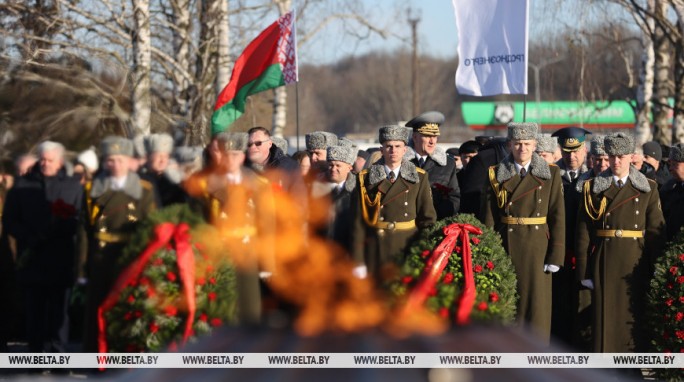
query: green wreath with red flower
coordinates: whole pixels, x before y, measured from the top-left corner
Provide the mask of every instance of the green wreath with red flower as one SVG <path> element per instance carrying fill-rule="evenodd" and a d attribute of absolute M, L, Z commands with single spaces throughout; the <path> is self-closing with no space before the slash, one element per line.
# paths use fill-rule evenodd
<path fill-rule="evenodd" d="M 168 348 L 172 349 L 199 336 L 210 333 L 213 327 L 236 322 L 236 281 L 234 267 L 226 261 L 219 262 L 205 258 L 201 244 L 192 242 L 193 233 L 212 229 L 200 216 L 194 213 L 186 205 L 174 205 L 153 213 L 143 221 L 123 253 L 119 279 L 109 297 L 101 307 L 99 348 L 101 352 L 157 352 Z"/>
<path fill-rule="evenodd" d="M 666 245 L 663 255 L 656 260 L 654 276 L 651 281 L 647 299 L 648 309 L 647 327 L 651 329 L 651 343 L 653 352 L 664 353 L 684 353 L 684 230 L 680 232 L 671 242 Z M 677 368 L 653 368 L 658 380 L 684 380 L 684 370 Z"/>
<path fill-rule="evenodd" d="M 420 237 L 409 247 L 404 263 L 400 265 L 399 277 L 390 285 L 391 292 L 400 299 L 405 300 L 409 303 L 417 301 L 443 318 L 459 324 L 464 324 L 471 321 L 495 323 L 510 323 L 515 319 L 516 313 L 517 294 L 516 289 L 517 279 L 511 259 L 504 250 L 499 234 L 482 224 L 472 214 L 460 214 L 453 217 L 438 221 L 435 226 L 421 233 Z M 464 245 L 464 238 L 469 242 Z"/>

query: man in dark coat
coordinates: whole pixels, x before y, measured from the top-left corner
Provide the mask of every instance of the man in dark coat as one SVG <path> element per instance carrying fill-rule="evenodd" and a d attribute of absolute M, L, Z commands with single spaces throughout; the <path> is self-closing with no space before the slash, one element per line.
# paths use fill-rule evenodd
<path fill-rule="evenodd" d="M 188 202 L 188 197 L 186 193 L 180 185 L 180 174 L 177 169 L 173 169 L 169 167 L 169 161 L 174 147 L 173 138 L 167 134 L 150 134 L 145 141 L 147 157 L 145 164 L 139 171 L 140 178 L 151 183 L 154 187 L 157 198 L 157 204 L 161 207 L 165 207 L 174 204 L 182 204 Z"/>
<path fill-rule="evenodd" d="M 352 235 L 353 244 L 352 253 L 355 261 L 361 266 L 365 265 L 368 273 L 380 281 L 384 280 L 383 269 L 387 266 L 403 260 L 406 247 L 419 230 L 434 225 L 436 218 L 427 173 L 405 159 L 410 130 L 402 126 L 385 126 L 380 129 L 379 138 L 382 145 L 383 158 L 359 174 L 352 201 L 354 212 L 354 220 Z M 357 271 L 356 275 L 363 275 L 363 271 Z"/>
<path fill-rule="evenodd" d="M 562 269 L 553 275 L 553 299 L 554 303 L 552 309 L 552 335 L 569 345 L 575 342 L 574 335 L 574 330 L 577 307 L 577 293 L 578 289 L 574 274 L 574 242 L 569 239 L 574 237 L 575 226 L 580 200 L 580 193 L 576 192 L 576 186 L 579 178 L 589 170 L 586 164 L 587 152 L 587 147 L 585 143 L 586 137 L 591 132 L 578 127 L 566 127 L 553 132 L 552 137 L 557 137 L 561 150 L 561 159 L 556 162 L 559 168 L 562 181 L 565 212 L 565 232 L 566 242 L 565 257 Z"/>
<path fill-rule="evenodd" d="M 147 181 L 141 179 L 136 172 L 130 171 L 129 164 L 133 155 L 133 144 L 130 140 L 120 137 L 111 136 L 104 139 L 101 145 L 101 154 L 104 160 L 104 171 L 100 172 L 91 182 L 86 183 L 83 221 L 87 243 L 86 266 L 84 272 L 87 279 L 86 328 L 84 343 L 84 350 L 90 352 L 97 351 L 97 309 L 104 300 L 125 264 L 120 264 L 119 259 L 132 234 L 138 228 L 138 223 L 157 208 L 153 185 Z"/>
<path fill-rule="evenodd" d="M 269 131 L 263 127 L 258 126 L 251 128 L 248 132 L 247 155 L 245 162 L 245 166 L 253 170 L 257 173 L 267 178 L 274 186 L 295 196 L 302 195 L 306 196 L 306 189 L 303 182 L 297 161 L 288 156 L 271 141 L 271 136 Z"/>
<path fill-rule="evenodd" d="M 412 148 L 415 153 L 410 159 L 413 164 L 425 170 L 428 174 L 435 208 L 438 220 L 455 215 L 459 211 L 460 201 L 460 192 L 455 164 L 453 161 L 449 161 L 445 151 L 436 145 L 440 134 L 439 126 L 444 122 L 444 114 L 434 111 L 428 111 L 407 122 L 405 126 L 413 128 L 412 141 Z"/>
<path fill-rule="evenodd" d="M 356 150 L 351 147 L 335 146 L 329 146 L 326 151 L 328 165 L 327 178 L 323 181 L 314 181 L 312 188 L 312 195 L 311 208 L 325 208 L 329 202 L 327 218 L 324 229 L 325 236 L 334 241 L 349 252 L 351 252 L 351 234 L 352 218 L 351 197 L 356 185 L 356 176 L 353 172 L 353 166 L 356 159 Z M 321 201 L 323 205 L 316 203 Z"/>
<path fill-rule="evenodd" d="M 503 160 L 509 154 L 508 149 L 507 142 L 505 137 L 496 137 L 489 140 L 478 153 L 478 155 L 472 158 L 467 167 L 459 172 L 458 177 L 459 184 L 461 191 L 461 196 L 460 213 L 474 213 L 482 222 L 481 200 L 482 192 L 489 183 L 488 178 L 488 170 L 490 166 L 495 165 Z"/>
<path fill-rule="evenodd" d="M 511 258 L 517 274 L 519 299 L 517 312 L 520 325 L 530 328 L 542 341 L 549 341 L 551 322 L 552 288 L 551 273 L 558 271 L 563 264 L 565 248 L 565 214 L 561 182 L 558 167 L 547 163 L 535 151 L 536 139 L 539 129 L 535 123 L 510 123 L 508 127 L 511 155 L 495 166 L 491 166 L 489 170 L 490 184 L 483 198 L 484 224 L 494 228 L 502 237 L 504 247 Z"/>
<path fill-rule="evenodd" d="M 644 325 L 645 299 L 655 260 L 661 253 L 665 237 L 665 227 L 656 183 L 646 177 L 630 165 L 635 148 L 634 138 L 622 132 L 605 137 L 605 150 L 609 156 L 610 168 L 584 184 L 582 201 L 577 222 L 576 250 L 577 258 L 577 279 L 585 286 L 593 290 L 592 298 L 593 310 L 593 337 L 594 351 L 614 353 L 631 352 L 646 352 L 648 344 L 648 330 Z"/>
<path fill-rule="evenodd" d="M 66 174 L 64 167 L 64 147 L 58 143 L 47 141 L 39 146 L 39 161 L 28 174 L 18 179 L 15 185 L 8 193 L 3 216 L 3 226 L 7 234 L 15 239 L 17 252 L 16 275 L 18 284 L 22 286 L 27 309 L 26 314 L 27 333 L 30 352 L 64 352 L 68 337 L 67 333 L 68 325 L 67 310 L 70 290 L 75 280 L 76 238 L 83 193 L 79 180 Z"/>
<path fill-rule="evenodd" d="M 671 241 L 684 225 L 684 144 L 678 143 L 670 147 L 669 160 L 669 169 L 672 177 L 660 190 L 660 196 L 667 229 L 667 240 Z"/>
<path fill-rule="evenodd" d="M 660 188 L 671 179 L 671 175 L 669 171 L 667 163 L 662 160 L 663 157 L 662 148 L 658 142 L 652 141 L 642 144 L 643 155 L 644 161 L 640 170 L 641 173 L 645 175 L 650 179 L 655 180 L 659 188 Z"/>

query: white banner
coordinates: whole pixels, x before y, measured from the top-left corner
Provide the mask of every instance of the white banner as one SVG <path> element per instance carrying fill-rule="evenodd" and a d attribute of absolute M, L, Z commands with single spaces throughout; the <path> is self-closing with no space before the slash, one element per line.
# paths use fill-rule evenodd
<path fill-rule="evenodd" d="M 684 368 L 684 354 L 630 353 L 607 353 L 603 354 L 591 353 L 124 353 L 114 354 L 78 353 L 0 353 L 0 369 L 14 368 L 19 369 L 47 369 L 62 368 L 75 369 L 90 368 L 94 369 L 175 368 L 191 368 L 195 369 L 214 368 L 473 368 L 650 368 Z"/>
<path fill-rule="evenodd" d="M 452 0 L 455 10 L 458 35 L 458 51 L 459 63 L 456 73 L 456 86 L 459 93 L 464 95 L 483 96 L 502 94 L 527 94 L 528 32 L 528 23 L 529 5 L 528 0 Z"/>

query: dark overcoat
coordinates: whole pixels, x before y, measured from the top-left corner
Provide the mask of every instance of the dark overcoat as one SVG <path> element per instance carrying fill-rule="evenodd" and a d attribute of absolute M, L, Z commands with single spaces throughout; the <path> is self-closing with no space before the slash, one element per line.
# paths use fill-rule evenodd
<path fill-rule="evenodd" d="M 667 229 L 667 240 L 671 241 L 684 225 L 684 182 L 682 182 L 671 179 L 660 188 L 660 198 Z"/>
<path fill-rule="evenodd" d="M 433 153 L 428 156 L 422 168 L 427 172 L 432 192 L 433 202 L 437 215 L 437 219 L 440 220 L 454 215 L 459 212 L 460 204 L 460 191 L 455 163 L 453 160 L 449 160 L 443 149 L 437 147 Z M 411 161 L 414 165 L 418 165 L 418 159 L 413 155 Z"/>

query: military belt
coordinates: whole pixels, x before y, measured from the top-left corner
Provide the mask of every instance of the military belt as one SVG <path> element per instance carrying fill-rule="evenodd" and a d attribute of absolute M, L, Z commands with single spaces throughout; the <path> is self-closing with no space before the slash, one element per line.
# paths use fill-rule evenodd
<path fill-rule="evenodd" d="M 403 222 L 378 222 L 371 227 L 379 229 L 390 230 L 408 230 L 416 228 L 415 219 L 409 221 Z"/>
<path fill-rule="evenodd" d="M 616 230 L 596 230 L 596 236 L 599 237 L 610 238 L 614 237 L 619 238 L 643 238 L 643 231 L 625 230 L 618 229 Z"/>
<path fill-rule="evenodd" d="M 126 234 L 119 234 L 107 232 L 95 232 L 95 238 L 100 241 L 107 243 L 118 243 L 123 242 L 129 240 L 130 235 Z"/>
<path fill-rule="evenodd" d="M 546 224 L 547 220 L 546 217 L 531 217 L 533 218 L 525 217 L 517 217 L 505 216 L 501 218 L 501 222 L 505 224 L 514 225 L 535 225 Z"/>

